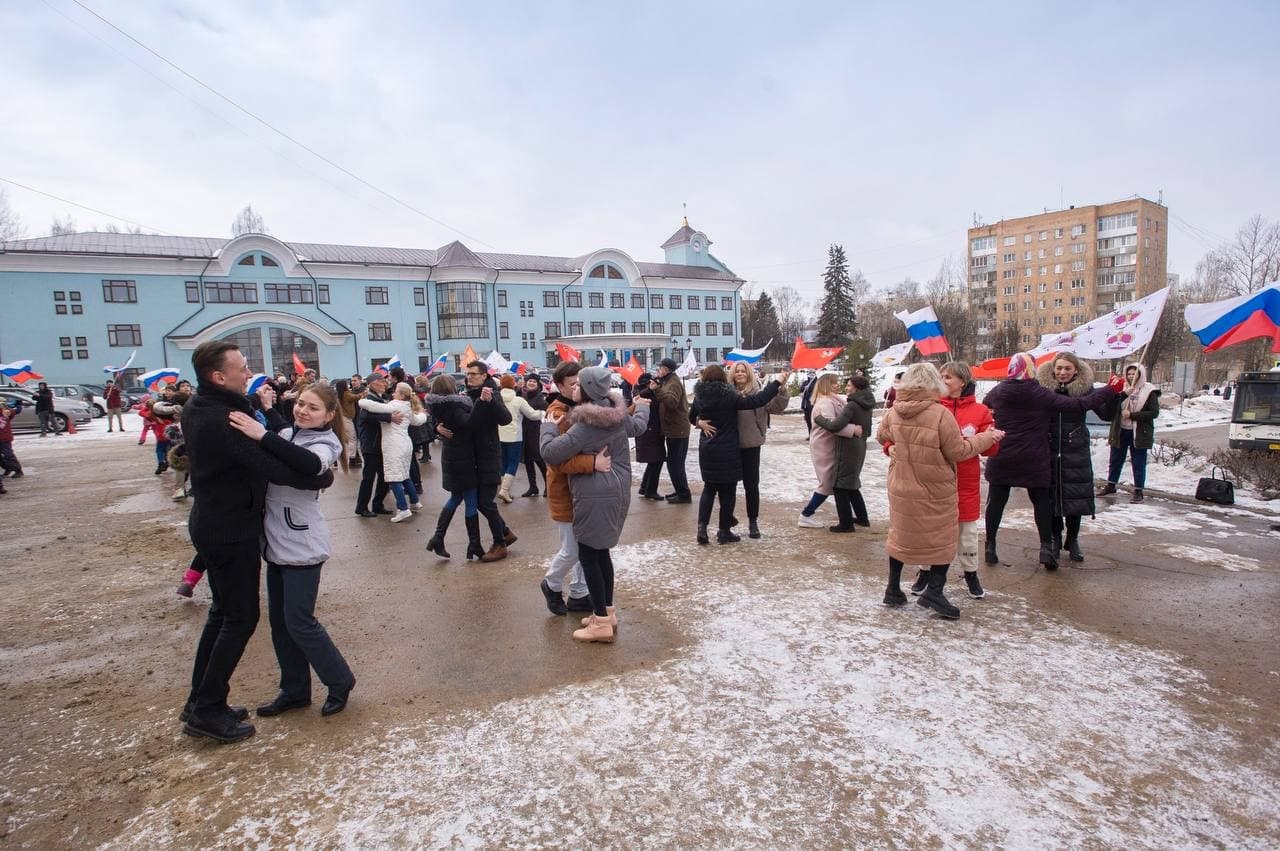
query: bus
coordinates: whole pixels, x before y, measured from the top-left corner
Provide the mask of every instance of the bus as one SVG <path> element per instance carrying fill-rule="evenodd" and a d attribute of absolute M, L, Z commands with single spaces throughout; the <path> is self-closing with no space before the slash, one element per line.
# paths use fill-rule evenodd
<path fill-rule="evenodd" d="M 1280 366 L 1267 372 L 1248 372 L 1241 374 L 1237 381 L 1231 423 L 1229 427 L 1229 446 L 1233 449 L 1246 449 L 1270 451 L 1280 451 Z"/>

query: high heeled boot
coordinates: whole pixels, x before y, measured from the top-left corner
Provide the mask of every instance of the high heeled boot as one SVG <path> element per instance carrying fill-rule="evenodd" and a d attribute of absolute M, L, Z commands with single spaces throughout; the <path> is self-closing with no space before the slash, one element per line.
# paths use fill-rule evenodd
<path fill-rule="evenodd" d="M 456 511 L 456 506 L 452 508 L 446 506 L 441 510 L 435 531 L 433 535 L 426 544 L 426 549 L 443 558 L 451 558 L 450 554 L 445 550 L 444 539 Z"/>
<path fill-rule="evenodd" d="M 479 559 L 483 557 L 485 553 L 481 540 L 480 532 L 479 515 L 473 515 L 464 517 L 468 540 L 468 545 L 465 557 L 469 560 L 474 558 Z"/>

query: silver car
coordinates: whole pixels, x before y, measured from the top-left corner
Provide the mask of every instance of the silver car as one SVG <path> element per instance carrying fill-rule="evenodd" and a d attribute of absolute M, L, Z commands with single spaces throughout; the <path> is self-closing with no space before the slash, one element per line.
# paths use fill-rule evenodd
<path fill-rule="evenodd" d="M 23 407 L 20 413 L 11 421 L 14 431 L 39 431 L 40 425 L 35 410 L 35 399 L 34 394 L 24 389 L 15 387 L 0 388 L 0 404 L 11 407 L 15 401 L 20 401 Z M 91 422 L 93 415 L 90 407 L 81 401 L 54 396 L 53 428 L 57 432 L 65 432 L 69 420 L 74 421 L 77 426 Z"/>

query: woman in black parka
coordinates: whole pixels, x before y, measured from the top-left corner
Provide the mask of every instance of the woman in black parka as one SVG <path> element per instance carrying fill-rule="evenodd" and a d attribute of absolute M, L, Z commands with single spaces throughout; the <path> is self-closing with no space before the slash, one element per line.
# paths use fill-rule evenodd
<path fill-rule="evenodd" d="M 642 475 L 639 496 L 660 502 L 665 499 L 658 491 L 659 478 L 666 459 L 665 443 L 660 416 L 654 411 L 649 418 L 645 432 L 635 438 L 635 462 L 647 464 Z M 633 390 L 633 396 L 653 400 L 657 382 L 651 373 L 645 372 L 638 379 Z"/>
<path fill-rule="evenodd" d="M 545 493 L 546 487 L 546 465 L 540 453 L 540 433 L 541 421 L 522 416 L 522 449 L 529 487 L 522 497 L 535 497 L 539 495 L 537 471 L 541 469 Z M 535 374 L 527 375 L 521 385 L 522 395 L 531 408 L 545 412 L 548 403 L 544 393 L 541 377 Z"/>
<path fill-rule="evenodd" d="M 707 532 L 712 507 L 718 495 L 720 504 L 717 540 L 721 545 L 741 540 L 732 530 L 737 484 L 742 478 L 742 467 L 739 443 L 738 412 L 765 406 L 776 396 L 789 377 L 786 371 L 759 392 L 751 395 L 740 395 L 728 382 L 724 368 L 716 363 L 704 368 L 694 390 L 694 400 L 690 407 L 689 420 L 701 430 L 699 445 L 699 464 L 704 485 L 699 504 L 697 540 L 700 544 L 710 543 Z"/>
<path fill-rule="evenodd" d="M 441 510 L 434 534 L 426 545 L 428 550 L 443 558 L 451 557 L 444 547 L 444 538 L 458 506 L 463 505 L 468 539 L 467 558 L 481 558 L 485 553 L 480 536 L 477 495 L 479 480 L 475 458 L 475 431 L 471 425 L 474 403 L 470 397 L 458 392 L 457 384 L 451 376 L 441 375 L 432 380 L 431 391 L 424 400 L 434 423 L 449 430 L 450 436 L 442 441 L 440 456 L 441 485 L 450 495 Z"/>
<path fill-rule="evenodd" d="M 1084 558 L 1078 540 L 1083 515 L 1094 516 L 1095 510 L 1091 442 L 1084 411 L 1058 411 L 1050 418 L 1048 438 L 1050 453 L 1051 490 L 1053 513 L 1053 549 L 1055 553 L 1066 548 L 1072 561 L 1081 562 Z M 1072 354 L 1064 352 L 1039 367 L 1036 378 L 1042 386 L 1060 395 L 1079 398 L 1093 391 L 1094 375 L 1092 368 Z"/>

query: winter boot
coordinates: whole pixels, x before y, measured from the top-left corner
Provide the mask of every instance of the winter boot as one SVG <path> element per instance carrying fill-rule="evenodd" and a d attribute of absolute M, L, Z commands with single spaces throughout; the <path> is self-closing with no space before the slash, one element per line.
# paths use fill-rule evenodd
<path fill-rule="evenodd" d="M 923 607 L 931 608 L 944 618 L 955 619 L 959 617 L 961 611 L 948 601 L 943 592 L 945 586 L 947 571 L 947 567 L 935 567 L 930 570 L 928 586 L 918 599 L 917 604 Z"/>
<path fill-rule="evenodd" d="M 513 501 L 510 492 L 511 485 L 514 479 L 514 475 L 505 473 L 502 477 L 500 487 L 497 494 L 497 498 L 508 504 Z"/>
<path fill-rule="evenodd" d="M 1133 504 L 1139 504 L 1144 502 L 1144 493 L 1143 488 L 1137 488 L 1135 487 L 1132 494 L 1130 502 Z"/>
<path fill-rule="evenodd" d="M 748 537 L 752 539 L 757 539 L 761 538 L 761 533 L 758 524 L 757 518 L 751 517 L 748 522 L 749 528 Z"/>
<path fill-rule="evenodd" d="M 930 570 L 919 569 L 915 580 L 910 589 L 910 593 L 914 596 L 920 596 L 928 586 L 928 579 L 930 574 Z"/>
<path fill-rule="evenodd" d="M 548 610 L 554 615 L 562 616 L 567 614 L 568 609 L 562 596 L 561 592 L 552 590 L 544 577 L 540 584 L 540 589 L 545 599 Z"/>
<path fill-rule="evenodd" d="M 740 542 L 741 537 L 733 533 L 731 529 L 720 529 L 717 533 L 717 542 L 720 544 L 726 544 Z"/>
<path fill-rule="evenodd" d="M 616 614 L 616 607 L 611 605 L 606 607 L 607 619 L 609 623 L 617 633 L 619 623 Z M 581 618 L 581 626 L 588 626 L 592 616 Z"/>
<path fill-rule="evenodd" d="M 1097 491 L 1096 496 L 1104 496 L 1116 494 L 1117 490 L 1116 483 L 1111 482 L 1107 482 L 1102 488 Z"/>
<path fill-rule="evenodd" d="M 1077 538 L 1073 536 L 1067 538 L 1064 542 L 1064 548 L 1068 551 L 1070 560 L 1077 562 L 1084 562 L 1084 557 Z"/>
<path fill-rule="evenodd" d="M 615 639 L 615 632 L 607 617 L 599 617 L 593 614 L 588 619 L 588 623 L 579 630 L 574 631 L 573 638 L 578 641 L 591 642 L 612 643 Z"/>
<path fill-rule="evenodd" d="M 446 507 L 442 509 L 438 519 L 437 526 L 433 535 L 426 545 L 426 549 L 443 558 L 450 558 L 450 554 L 445 550 L 444 539 L 456 511 L 456 506 L 452 508 Z"/>
<path fill-rule="evenodd" d="M 900 565 L 890 564 L 889 578 L 885 594 L 883 600 L 884 605 L 893 607 L 904 605 L 908 599 L 902 591 L 900 587 L 901 575 L 902 568 Z"/>
<path fill-rule="evenodd" d="M 964 578 L 967 585 L 969 595 L 976 600 L 985 597 L 985 592 L 981 585 L 976 571 L 964 572 Z"/>
<path fill-rule="evenodd" d="M 479 519 L 479 515 L 472 515 L 474 516 L 464 517 L 468 538 L 468 545 L 465 557 L 469 560 L 473 558 L 480 559 L 486 554 L 481 541 Z"/>
<path fill-rule="evenodd" d="M 1052 548 L 1052 543 L 1047 541 L 1041 541 L 1039 557 L 1039 563 L 1044 566 L 1047 570 L 1053 571 L 1058 569 L 1058 564 L 1057 551 Z"/>
<path fill-rule="evenodd" d="M 996 550 L 996 538 L 994 534 L 991 534 L 986 537 L 985 544 L 985 564 L 992 565 L 998 564 L 1000 560 Z"/>
<path fill-rule="evenodd" d="M 491 548 L 480 557 L 481 562 L 490 563 L 505 559 L 508 555 L 507 548 L 500 542 L 495 542 Z"/>
<path fill-rule="evenodd" d="M 1062 534 L 1061 532 L 1054 532 L 1052 535 L 1052 549 L 1055 554 L 1064 549 L 1063 545 Z"/>
<path fill-rule="evenodd" d="M 709 544 L 709 540 L 707 528 L 708 524 L 704 523 L 697 524 L 696 542 L 701 545 Z"/>
<path fill-rule="evenodd" d="M 536 484 L 531 484 L 529 488 L 520 496 L 525 497 L 536 497 L 540 495 L 539 489 Z"/>

